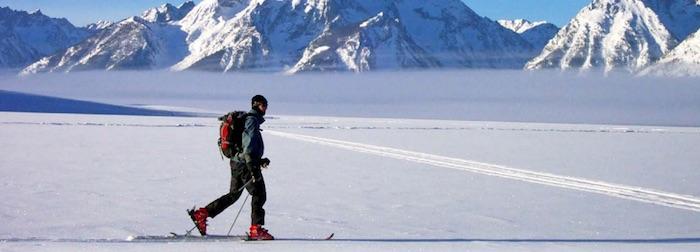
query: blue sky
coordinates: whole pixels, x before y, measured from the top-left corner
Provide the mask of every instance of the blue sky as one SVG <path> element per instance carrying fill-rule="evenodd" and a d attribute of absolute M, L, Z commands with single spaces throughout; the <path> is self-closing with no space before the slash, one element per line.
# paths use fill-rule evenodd
<path fill-rule="evenodd" d="M 144 10 L 168 2 L 178 5 L 187 0 L 0 0 L 0 7 L 8 6 L 14 9 L 32 11 L 40 8 L 46 15 L 54 17 L 66 17 L 73 23 L 80 26 L 100 20 L 116 21 L 131 16 L 140 14 Z M 507 19 L 524 18 L 532 20 L 547 20 L 560 26 L 564 25 L 582 8 L 591 0 L 462 0 L 482 16 L 486 16 L 492 19 Z"/>

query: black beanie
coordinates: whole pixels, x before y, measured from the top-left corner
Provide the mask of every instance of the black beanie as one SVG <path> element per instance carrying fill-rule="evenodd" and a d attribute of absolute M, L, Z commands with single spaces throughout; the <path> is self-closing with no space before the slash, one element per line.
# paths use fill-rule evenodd
<path fill-rule="evenodd" d="M 251 105 L 253 105 L 257 102 L 261 103 L 266 106 L 268 105 L 268 101 L 267 100 L 264 96 L 260 95 L 256 95 L 252 98 L 251 103 Z"/>

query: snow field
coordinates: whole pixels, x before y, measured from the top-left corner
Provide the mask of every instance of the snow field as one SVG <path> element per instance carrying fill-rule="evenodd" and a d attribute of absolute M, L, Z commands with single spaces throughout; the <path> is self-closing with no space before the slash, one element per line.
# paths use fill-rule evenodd
<path fill-rule="evenodd" d="M 364 153 L 425 164 L 435 166 L 506 178 L 528 182 L 602 194 L 649 203 L 693 211 L 700 212 L 700 198 L 687 195 L 682 195 L 636 187 L 611 184 L 603 182 L 529 171 L 459 159 L 383 147 L 314 137 L 272 131 L 272 135 L 318 144 Z"/>
<path fill-rule="evenodd" d="M 191 225 L 184 211 L 194 204 L 202 206 L 228 190 L 229 170 L 216 152 L 216 121 L 212 118 L 191 118 L 15 113 L 2 112 L 0 116 L 0 144 L 3 154 L 0 160 L 0 189 L 4 203 L 0 207 L 0 214 L 6 225 L 0 226 L 0 251 L 174 251 L 198 249 L 215 251 L 256 247 L 269 251 L 422 251 L 460 251 L 472 249 L 482 251 L 579 251 L 596 250 L 619 251 L 697 251 L 700 231 L 697 212 L 522 181 L 439 167 L 410 160 L 398 160 L 279 136 L 308 136 L 315 140 L 359 146 L 374 145 L 383 150 L 400 149 L 402 154 L 424 153 L 454 159 L 473 160 L 531 171 L 665 191 L 673 194 L 700 195 L 694 182 L 700 175 L 693 167 L 700 162 L 697 156 L 700 128 L 499 123 L 427 120 L 274 116 L 265 123 L 266 153 L 272 160 L 271 168 L 264 172 L 268 188 L 268 226 L 278 238 L 314 238 L 335 232 L 337 241 L 323 242 L 287 241 L 261 244 L 241 243 L 134 244 L 117 242 L 90 242 L 86 239 L 124 239 L 131 235 L 157 235 L 183 231 Z M 211 222 L 210 231 L 217 234 L 226 233 L 240 202 Z M 249 207 L 245 207 L 234 233 L 243 232 L 247 226 Z M 47 239 L 74 239 L 65 242 L 31 241 L 32 237 Z M 39 142 L 43 151 L 35 151 Z"/>

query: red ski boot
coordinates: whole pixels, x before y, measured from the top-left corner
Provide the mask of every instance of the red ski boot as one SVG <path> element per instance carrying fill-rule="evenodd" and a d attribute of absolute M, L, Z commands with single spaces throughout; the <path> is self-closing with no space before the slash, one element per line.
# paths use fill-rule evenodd
<path fill-rule="evenodd" d="M 201 235 L 204 236 L 206 235 L 208 212 L 206 208 L 201 208 L 197 210 L 196 211 L 194 207 L 193 209 L 187 211 L 196 226 Z"/>
<path fill-rule="evenodd" d="M 249 240 L 274 240 L 274 238 L 270 233 L 269 235 L 268 230 L 264 229 L 261 225 L 251 225 L 249 235 Z"/>

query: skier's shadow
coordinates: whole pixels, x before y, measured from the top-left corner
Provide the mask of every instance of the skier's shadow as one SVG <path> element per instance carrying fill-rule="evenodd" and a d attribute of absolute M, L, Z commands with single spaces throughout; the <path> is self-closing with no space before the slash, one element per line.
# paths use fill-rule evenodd
<path fill-rule="evenodd" d="M 482 242 L 509 243 L 609 243 L 632 244 L 662 244 L 685 243 L 700 243 L 700 238 L 668 238 L 646 239 L 475 239 L 460 238 L 454 239 L 376 239 L 335 238 L 329 241 L 344 242 L 355 242 L 398 243 L 459 243 Z M 299 239 L 283 239 L 281 240 L 296 241 L 301 241 L 314 240 L 301 238 Z"/>

